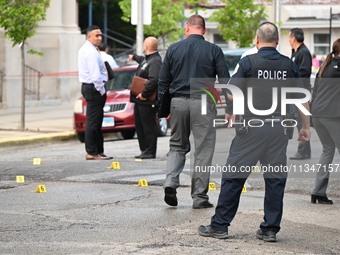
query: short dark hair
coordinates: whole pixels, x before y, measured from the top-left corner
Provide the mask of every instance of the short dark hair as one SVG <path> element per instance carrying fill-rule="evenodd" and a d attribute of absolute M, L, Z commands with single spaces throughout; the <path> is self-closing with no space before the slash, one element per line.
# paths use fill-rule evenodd
<path fill-rule="evenodd" d="M 300 28 L 294 28 L 290 30 L 290 37 L 294 37 L 295 38 L 297 42 L 302 43 L 304 42 L 304 33 L 302 29 Z"/>
<path fill-rule="evenodd" d="M 194 26 L 200 28 L 205 29 L 205 21 L 203 17 L 197 14 L 192 15 L 189 19 L 188 19 L 186 23 L 190 26 Z"/>
<path fill-rule="evenodd" d="M 86 30 L 86 35 L 88 35 L 91 31 L 95 30 L 100 29 L 97 25 L 93 25 L 89 26 Z"/>
<path fill-rule="evenodd" d="M 107 47 L 108 46 L 104 43 L 101 43 L 98 47 L 100 51 L 105 51 Z"/>
<path fill-rule="evenodd" d="M 278 29 L 276 25 L 270 22 L 263 22 L 258 28 L 256 32 L 257 35 L 262 42 L 269 43 L 273 43 L 277 41 L 279 35 L 278 33 Z"/>

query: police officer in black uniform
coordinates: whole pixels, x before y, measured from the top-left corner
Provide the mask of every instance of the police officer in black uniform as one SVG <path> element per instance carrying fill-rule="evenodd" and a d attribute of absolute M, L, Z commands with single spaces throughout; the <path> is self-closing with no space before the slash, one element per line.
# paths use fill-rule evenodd
<path fill-rule="evenodd" d="M 223 173 L 221 189 L 217 206 L 210 225 L 206 226 L 201 225 L 198 229 L 199 235 L 223 239 L 228 238 L 228 227 L 236 214 L 242 189 L 248 176 L 250 175 L 252 168 L 260 161 L 265 182 L 264 215 L 264 222 L 260 223 L 260 228 L 256 233 L 256 237 L 265 241 L 276 242 L 276 234 L 280 229 L 283 207 L 283 199 L 287 173 L 285 168 L 287 160 L 286 153 L 288 138 L 284 126 L 285 121 L 282 115 L 284 111 L 281 107 L 280 93 L 282 87 L 299 87 L 303 91 L 303 86 L 297 66 L 289 58 L 282 55 L 275 49 L 278 43 L 278 29 L 273 23 L 265 22 L 260 25 L 256 32 L 256 44 L 259 51 L 255 54 L 247 56 L 240 60 L 238 72 L 231 79 L 230 84 L 234 85 L 242 90 L 245 98 L 245 107 L 244 116 L 247 127 L 242 126 L 231 144 L 230 153 Z M 299 112 L 304 123 L 299 135 L 300 142 L 309 141 L 310 135 L 309 116 Z M 264 112 L 276 104 L 272 100 L 275 87 L 278 92 L 276 110 Z M 289 98 L 305 98 L 301 93 L 290 93 Z M 227 115 L 228 120 L 235 122 L 235 115 Z M 309 108 L 307 103 L 302 103 L 307 113 Z M 234 112 L 236 107 L 236 93 L 234 99 Z M 252 102 L 248 100 L 247 90 L 250 98 L 252 93 Z M 253 108 L 248 106 L 253 105 Z"/>
<path fill-rule="evenodd" d="M 138 68 L 135 75 L 149 80 L 143 92 L 136 96 L 131 95 L 130 101 L 135 103 L 134 108 L 134 117 L 139 146 L 141 153 L 140 155 L 135 156 L 135 158 L 144 159 L 152 159 L 156 157 L 158 130 L 158 125 L 156 121 L 156 114 L 158 110 L 157 99 L 153 100 L 148 98 L 158 89 L 158 78 L 162 63 L 161 57 L 158 51 L 158 40 L 154 37 L 147 37 L 144 41 L 145 56 L 133 55 L 129 55 L 129 62 L 134 60 L 139 63 Z"/>

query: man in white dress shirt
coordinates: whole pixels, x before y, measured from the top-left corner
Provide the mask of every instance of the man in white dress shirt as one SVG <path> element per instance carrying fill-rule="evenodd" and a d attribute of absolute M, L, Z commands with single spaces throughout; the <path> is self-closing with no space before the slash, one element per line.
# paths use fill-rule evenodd
<path fill-rule="evenodd" d="M 86 160 L 104 160 L 113 159 L 104 154 L 103 137 L 101 129 L 103 118 L 103 110 L 106 100 L 106 95 L 105 84 L 107 80 L 107 74 L 104 63 L 97 47 L 99 46 L 102 40 L 102 32 L 98 26 L 93 25 L 87 28 L 86 41 L 82 47 L 78 50 L 78 66 L 79 80 L 82 84 L 81 92 L 83 96 L 87 101 L 86 116 L 85 143 L 85 148 L 87 153 Z"/>

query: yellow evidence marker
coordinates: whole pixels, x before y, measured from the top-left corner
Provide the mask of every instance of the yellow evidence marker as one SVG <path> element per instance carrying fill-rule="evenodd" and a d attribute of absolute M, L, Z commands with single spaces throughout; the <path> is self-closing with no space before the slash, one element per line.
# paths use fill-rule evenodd
<path fill-rule="evenodd" d="M 137 186 L 141 186 L 145 187 L 148 186 L 147 180 L 145 179 L 140 179 Z"/>
<path fill-rule="evenodd" d="M 42 159 L 40 158 L 34 158 L 33 161 L 33 165 L 41 165 L 42 163 Z"/>
<path fill-rule="evenodd" d="M 216 186 L 215 183 L 209 183 L 209 190 L 216 190 Z"/>
<path fill-rule="evenodd" d="M 25 177 L 23 176 L 16 176 L 16 182 L 19 183 L 24 183 L 25 181 Z"/>
<path fill-rule="evenodd" d="M 246 193 L 247 191 L 246 185 L 244 185 L 242 189 L 242 193 Z"/>
<path fill-rule="evenodd" d="M 120 163 L 118 162 L 112 162 L 110 167 L 108 168 L 115 169 L 120 169 Z"/>
<path fill-rule="evenodd" d="M 45 185 L 38 185 L 36 191 L 34 192 L 41 193 L 46 193 L 46 189 Z"/>

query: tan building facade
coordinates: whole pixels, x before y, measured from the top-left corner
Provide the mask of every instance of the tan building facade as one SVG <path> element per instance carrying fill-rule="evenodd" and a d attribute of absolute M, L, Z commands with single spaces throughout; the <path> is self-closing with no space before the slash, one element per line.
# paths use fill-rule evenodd
<path fill-rule="evenodd" d="M 34 71 L 26 69 L 26 105 L 50 102 L 61 102 L 66 101 L 73 102 L 76 98 L 80 96 L 80 87 L 77 74 L 77 54 L 78 50 L 85 41 L 85 36 L 81 34 L 78 24 L 78 8 L 76 0 L 51 0 L 50 6 L 47 10 L 46 20 L 40 22 L 35 35 L 27 40 L 27 45 L 25 45 L 25 50 L 32 49 L 42 52 L 45 56 L 26 54 L 26 65 L 40 72 L 40 80 L 38 74 Z M 18 46 L 12 47 L 12 42 L 8 40 L 4 39 L 4 31 L 0 29 L 0 106 L 13 107 L 19 107 L 21 104 L 21 60 L 20 49 Z M 38 79 L 40 87 L 38 97 L 36 88 Z"/>
<path fill-rule="evenodd" d="M 81 34 L 78 24 L 78 11 L 77 0 L 51 0 L 45 21 L 40 22 L 36 35 L 28 39 L 26 49 L 30 48 L 44 53 L 44 57 L 26 54 L 26 65 L 37 70 L 41 74 L 40 80 L 39 99 L 36 90 L 27 85 L 26 95 L 27 105 L 50 103 L 54 100 L 58 103 L 63 102 L 74 102 L 80 95 L 80 86 L 77 75 L 77 52 L 85 40 L 85 35 Z M 259 3 L 265 3 L 268 9 L 268 20 L 279 25 L 280 33 L 280 42 L 278 49 L 284 55 L 290 56 L 291 51 L 288 39 L 288 33 L 291 28 L 299 27 L 305 31 L 305 43 L 312 53 L 316 54 L 318 58 L 325 56 L 329 51 L 330 12 L 332 8 L 333 17 L 331 35 L 331 42 L 340 37 L 340 11 L 340 0 L 278 0 L 268 3 L 264 0 L 255 0 Z M 0 107 L 21 107 L 21 79 L 20 50 L 17 46 L 13 48 L 12 43 L 3 37 L 4 31 L 0 29 Z M 206 24 L 207 28 L 206 39 L 219 45 L 223 48 L 236 48 L 235 42 L 226 42 L 221 38 L 220 33 L 217 29 L 217 23 L 209 21 L 210 14 L 223 5 L 222 0 L 205 0 L 205 5 L 209 7 L 206 11 L 197 12 L 207 20 Z M 29 82 L 37 83 L 30 77 L 39 75 L 33 71 L 27 78 Z M 192 9 L 184 11 L 187 17 L 192 16 Z"/>

